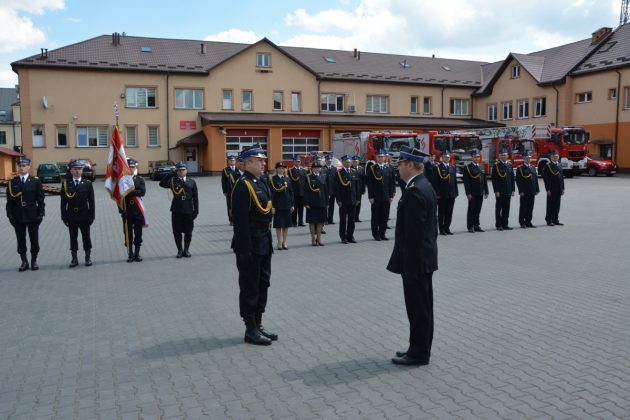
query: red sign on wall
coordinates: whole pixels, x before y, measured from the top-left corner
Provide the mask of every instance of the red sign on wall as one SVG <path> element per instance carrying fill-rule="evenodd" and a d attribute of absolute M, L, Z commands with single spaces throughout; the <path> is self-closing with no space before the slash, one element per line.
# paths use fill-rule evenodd
<path fill-rule="evenodd" d="M 180 129 L 185 130 L 192 130 L 196 129 L 196 120 L 180 120 Z"/>

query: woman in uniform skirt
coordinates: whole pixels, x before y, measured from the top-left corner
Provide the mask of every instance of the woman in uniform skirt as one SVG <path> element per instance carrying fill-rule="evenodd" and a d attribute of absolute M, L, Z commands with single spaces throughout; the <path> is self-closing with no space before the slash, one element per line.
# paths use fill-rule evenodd
<path fill-rule="evenodd" d="M 275 166 L 276 174 L 271 177 L 272 200 L 273 226 L 276 230 L 277 242 L 277 250 L 288 250 L 287 246 L 288 228 L 292 226 L 291 215 L 293 208 L 293 193 L 290 182 L 285 173 L 286 167 L 283 162 L 277 162 Z"/>
<path fill-rule="evenodd" d="M 312 171 L 306 175 L 305 201 L 306 213 L 306 221 L 309 225 L 312 242 L 312 246 L 325 246 L 321 241 L 322 229 L 327 220 L 327 214 L 328 196 L 326 176 L 320 173 L 322 166 L 320 162 L 315 160 L 312 166 Z"/>

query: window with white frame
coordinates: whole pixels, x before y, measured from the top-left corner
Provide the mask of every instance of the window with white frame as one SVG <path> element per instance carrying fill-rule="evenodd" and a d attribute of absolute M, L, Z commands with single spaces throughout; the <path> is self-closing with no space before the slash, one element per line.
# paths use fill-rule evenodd
<path fill-rule="evenodd" d="M 344 100 L 345 96 L 340 94 L 322 94 L 320 98 L 320 107 L 321 111 L 332 112 L 344 112 Z"/>
<path fill-rule="evenodd" d="M 489 104 L 487 108 L 487 120 L 490 121 L 496 121 L 497 119 L 497 104 Z"/>
<path fill-rule="evenodd" d="M 67 134 L 67 126 L 57 126 L 56 129 L 56 146 L 59 147 L 68 147 Z"/>
<path fill-rule="evenodd" d="M 176 102 L 175 107 L 178 109 L 203 109 L 203 89 L 175 89 L 175 100 Z"/>
<path fill-rule="evenodd" d="M 159 127 L 155 126 L 149 126 L 148 129 L 148 147 L 158 147 L 159 145 Z"/>
<path fill-rule="evenodd" d="M 283 110 L 283 92 L 279 91 L 274 91 L 273 94 L 273 110 L 275 111 L 279 111 Z"/>
<path fill-rule="evenodd" d="M 626 87 L 625 90 L 625 109 L 630 109 L 630 87 Z"/>
<path fill-rule="evenodd" d="M 592 102 L 592 92 L 588 91 L 590 92 L 586 92 L 578 93 L 576 96 L 576 102 L 579 103 L 588 103 Z"/>
<path fill-rule="evenodd" d="M 156 108 L 156 87 L 129 87 L 126 91 L 126 95 L 127 107 L 134 108 Z"/>
<path fill-rule="evenodd" d="M 424 97 L 423 100 L 423 114 L 427 115 L 430 114 L 431 114 L 431 97 Z"/>
<path fill-rule="evenodd" d="M 610 88 L 608 91 L 608 98 L 609 100 L 613 100 L 617 98 L 617 89 L 615 88 Z"/>
<path fill-rule="evenodd" d="M 511 69 L 511 77 L 514 78 L 520 78 L 521 70 L 520 66 L 518 65 L 514 65 Z"/>
<path fill-rule="evenodd" d="M 125 132 L 126 146 L 129 147 L 137 147 L 137 127 L 135 126 L 131 126 L 127 125 L 126 127 L 125 125 Z"/>
<path fill-rule="evenodd" d="M 301 112 L 301 92 L 292 92 L 291 95 L 291 111 L 294 112 Z"/>
<path fill-rule="evenodd" d="M 292 160 L 294 157 L 321 150 L 319 138 L 311 137 L 282 137 L 282 160 Z"/>
<path fill-rule="evenodd" d="M 45 146 L 44 137 L 44 126 L 42 125 L 32 125 L 32 147 L 43 147 Z"/>
<path fill-rule="evenodd" d="M 419 113 L 418 112 L 418 97 L 416 96 L 412 96 L 410 99 L 410 113 L 415 114 Z"/>
<path fill-rule="evenodd" d="M 257 53 L 257 67 L 271 67 L 271 54 L 269 53 Z"/>
<path fill-rule="evenodd" d="M 367 103 L 366 112 L 371 113 L 388 113 L 388 96 L 372 95 L 367 95 Z"/>
<path fill-rule="evenodd" d="M 0 131 L 0 145 L 6 145 L 7 143 L 7 136 L 5 131 Z"/>
<path fill-rule="evenodd" d="M 231 110 L 233 109 L 232 100 L 232 90 L 230 89 L 223 89 L 222 92 L 222 109 L 225 110 Z"/>
<path fill-rule="evenodd" d="M 546 116 L 546 98 L 542 97 L 543 98 L 535 98 L 534 100 L 534 104 L 535 108 L 534 117 L 542 117 Z"/>
<path fill-rule="evenodd" d="M 502 119 L 505 120 L 511 120 L 513 117 L 513 105 L 511 101 L 509 102 L 504 102 L 502 105 Z"/>
<path fill-rule="evenodd" d="M 108 147 L 108 126 L 81 126 L 77 128 L 77 147 Z"/>
<path fill-rule="evenodd" d="M 242 93 L 242 110 L 245 111 L 251 111 L 253 108 L 253 91 L 249 90 L 244 90 Z"/>
<path fill-rule="evenodd" d="M 450 114 L 453 115 L 460 115 L 458 116 L 468 115 L 468 106 L 469 100 L 460 98 L 454 98 L 450 100 Z"/>
<path fill-rule="evenodd" d="M 529 100 L 525 99 L 522 99 L 518 101 L 518 114 L 517 114 L 519 119 L 525 119 L 529 118 Z"/>

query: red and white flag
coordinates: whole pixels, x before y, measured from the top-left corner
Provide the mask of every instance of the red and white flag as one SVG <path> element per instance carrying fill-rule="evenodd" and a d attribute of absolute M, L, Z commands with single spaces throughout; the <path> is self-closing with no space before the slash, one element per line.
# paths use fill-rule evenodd
<path fill-rule="evenodd" d="M 129 193 L 134 190 L 133 174 L 128 164 L 118 127 L 115 127 L 112 135 L 112 139 L 109 151 L 107 167 L 106 172 L 105 187 L 108 191 L 112 199 L 117 202 L 119 208 L 123 208 L 124 204 L 124 197 Z"/>

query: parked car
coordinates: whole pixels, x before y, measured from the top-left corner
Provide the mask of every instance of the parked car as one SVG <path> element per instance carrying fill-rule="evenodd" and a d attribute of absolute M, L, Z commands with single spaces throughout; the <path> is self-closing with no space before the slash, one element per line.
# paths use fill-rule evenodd
<path fill-rule="evenodd" d="M 37 168 L 37 176 L 41 181 L 42 183 L 51 182 L 61 182 L 61 174 L 58 166 L 54 163 L 40 163 Z"/>
<path fill-rule="evenodd" d="M 589 155 L 585 158 L 586 160 L 586 167 L 585 171 L 590 177 L 596 176 L 599 174 L 604 174 L 607 176 L 613 176 L 617 171 L 617 166 L 615 162 L 609 159 L 606 159 L 600 156 L 594 155 Z"/>
<path fill-rule="evenodd" d="M 76 161 L 81 162 L 84 166 L 82 176 L 82 178 L 89 180 L 93 182 L 95 179 L 95 173 L 94 168 L 96 165 L 89 159 L 81 158 L 76 159 L 71 159 L 70 162 Z M 68 167 L 66 174 L 69 176 L 70 171 Z"/>
<path fill-rule="evenodd" d="M 168 160 L 157 160 L 159 161 L 154 161 L 149 164 L 149 175 L 150 179 L 155 180 L 159 180 L 168 174 L 175 171 L 175 165 L 172 161 Z"/>

